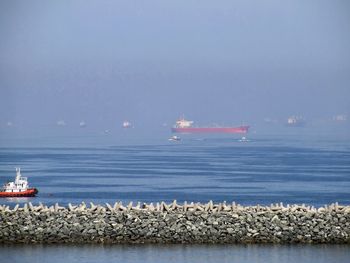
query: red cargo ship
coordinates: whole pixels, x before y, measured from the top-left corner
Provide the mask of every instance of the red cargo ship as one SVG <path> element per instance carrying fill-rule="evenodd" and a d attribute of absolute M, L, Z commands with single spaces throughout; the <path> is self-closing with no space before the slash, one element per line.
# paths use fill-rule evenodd
<path fill-rule="evenodd" d="M 185 118 L 182 118 L 177 121 L 175 125 L 171 130 L 174 133 L 234 133 L 245 134 L 249 131 L 249 126 L 228 127 L 192 127 L 193 121 L 189 121 L 184 119 Z"/>

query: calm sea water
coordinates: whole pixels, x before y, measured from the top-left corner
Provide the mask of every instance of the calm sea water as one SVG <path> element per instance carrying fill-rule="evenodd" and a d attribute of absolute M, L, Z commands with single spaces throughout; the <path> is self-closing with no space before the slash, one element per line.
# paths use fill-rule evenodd
<path fill-rule="evenodd" d="M 21 167 L 23 176 L 27 176 L 31 184 L 39 189 L 39 194 L 36 198 L 1 199 L 0 203 L 12 206 L 26 202 L 52 204 L 57 202 L 62 205 L 69 203 L 92 202 L 96 203 L 133 202 L 183 201 L 206 202 L 210 200 L 217 202 L 234 202 L 246 205 L 275 203 L 282 202 L 291 204 L 302 203 L 318 206 L 331 203 L 350 204 L 350 141 L 338 138 L 260 137 L 244 143 L 232 138 L 210 139 L 185 138 L 182 142 L 152 141 L 146 143 L 116 144 L 112 142 L 91 144 L 83 143 L 74 144 L 72 139 L 55 143 L 43 140 L 21 145 L 10 143 L 0 145 L 0 178 L 2 182 L 13 179 L 15 175 L 14 167 Z M 227 262 L 349 262 L 349 246 L 336 245 L 312 246 L 154 246 L 9 246 L 1 245 L 0 254 L 12 262 L 37 262 L 43 258 L 51 262 L 62 262 L 62 256 L 72 262 Z M 19 254 L 24 253 L 26 261 Z"/>
<path fill-rule="evenodd" d="M 102 245 L 83 245 L 79 246 L 65 245 L 0 245 L 0 254 L 2 258 L 7 260 L 2 262 L 30 263 L 43 262 L 57 263 L 66 262 L 74 262 L 94 263 L 98 262 L 109 263 L 109 262 L 138 263 L 188 262 L 204 262 L 215 263 L 238 262 L 243 263 L 260 262 L 279 263 L 283 262 L 294 263 L 299 263 L 303 262 L 312 263 L 348 263 L 350 254 L 349 245 L 166 245 L 139 245 L 135 246 L 117 245 L 110 246 Z"/>
<path fill-rule="evenodd" d="M 216 202 L 235 202 L 246 205 L 255 204 L 267 204 L 279 202 L 290 203 L 303 203 L 318 206 L 335 202 L 350 204 L 350 141 L 329 140 L 271 139 L 256 139 L 243 143 L 231 138 L 224 139 L 208 139 L 204 140 L 186 139 L 178 143 L 164 142 L 160 144 L 81 147 L 47 147 L 43 144 L 39 144 L 40 147 L 0 147 L 0 181 L 14 180 L 15 167 L 21 166 L 23 176 L 28 176 L 31 185 L 39 188 L 39 195 L 34 198 L 22 199 L 1 199 L 0 203 L 13 204 L 31 201 L 33 203 L 41 202 L 50 205 L 57 202 L 63 205 L 69 203 L 91 202 L 103 204 L 119 201 L 128 202 L 152 202 L 165 201 L 170 202 L 175 199 L 180 202 L 186 201 L 205 202 L 212 200 Z"/>

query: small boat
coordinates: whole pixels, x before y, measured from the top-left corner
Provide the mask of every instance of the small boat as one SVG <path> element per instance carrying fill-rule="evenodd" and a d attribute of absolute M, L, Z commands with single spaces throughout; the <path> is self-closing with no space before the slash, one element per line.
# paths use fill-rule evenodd
<path fill-rule="evenodd" d="M 56 122 L 57 126 L 66 126 L 66 124 L 64 120 L 60 120 Z"/>
<path fill-rule="evenodd" d="M 177 136 L 173 136 L 168 139 L 170 141 L 180 141 L 181 139 L 181 138 Z"/>
<path fill-rule="evenodd" d="M 34 197 L 38 192 L 39 191 L 35 188 L 30 188 L 27 179 L 27 177 L 22 177 L 20 173 L 20 168 L 16 168 L 16 177 L 14 182 L 10 182 L 6 183 L 0 191 L 0 197 Z"/>
<path fill-rule="evenodd" d="M 239 141 L 240 142 L 248 142 L 251 140 L 247 139 L 244 135 Z"/>
<path fill-rule="evenodd" d="M 123 128 L 132 128 L 132 124 L 128 121 L 124 121 L 122 125 Z"/>
<path fill-rule="evenodd" d="M 304 127 L 305 125 L 306 124 L 304 119 L 302 118 L 304 117 L 298 116 L 292 116 L 287 119 L 287 126 L 292 127 Z"/>

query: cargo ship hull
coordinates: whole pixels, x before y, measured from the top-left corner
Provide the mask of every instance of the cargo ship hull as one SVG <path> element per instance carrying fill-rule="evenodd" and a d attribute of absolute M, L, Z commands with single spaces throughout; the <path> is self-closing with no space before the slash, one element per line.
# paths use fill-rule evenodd
<path fill-rule="evenodd" d="M 232 133 L 245 134 L 248 132 L 249 126 L 242 126 L 238 127 L 174 127 L 170 130 L 174 133 Z"/>

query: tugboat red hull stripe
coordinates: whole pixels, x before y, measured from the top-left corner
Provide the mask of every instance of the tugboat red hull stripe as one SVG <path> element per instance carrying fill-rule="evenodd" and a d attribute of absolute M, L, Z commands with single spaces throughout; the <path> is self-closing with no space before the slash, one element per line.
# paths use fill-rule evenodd
<path fill-rule="evenodd" d="M 0 194 L 0 198 L 3 197 L 34 197 L 38 192 L 39 191 L 35 188 L 30 188 L 25 191 L 19 192 L 7 192 L 1 191 Z"/>

